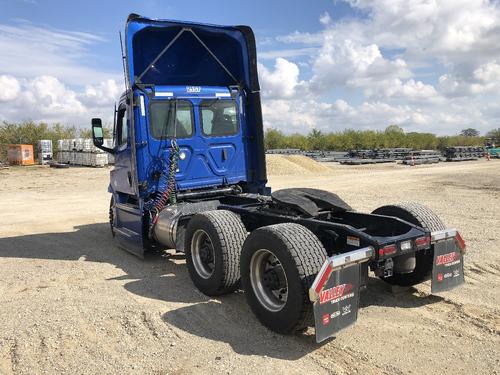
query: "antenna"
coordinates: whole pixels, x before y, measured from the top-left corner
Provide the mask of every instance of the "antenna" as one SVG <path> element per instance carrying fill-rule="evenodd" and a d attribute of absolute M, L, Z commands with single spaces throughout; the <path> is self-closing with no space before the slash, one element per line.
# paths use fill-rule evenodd
<path fill-rule="evenodd" d="M 120 47 L 121 48 L 122 62 L 124 78 L 125 89 L 127 92 L 128 88 L 128 84 L 126 72 L 126 67 L 125 63 L 126 57 L 124 53 L 124 49 L 123 44 L 121 31 L 119 31 Z"/>

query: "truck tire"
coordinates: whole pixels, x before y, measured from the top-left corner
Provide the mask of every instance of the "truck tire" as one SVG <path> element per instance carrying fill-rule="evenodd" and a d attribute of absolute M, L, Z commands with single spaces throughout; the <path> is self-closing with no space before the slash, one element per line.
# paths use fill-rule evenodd
<path fill-rule="evenodd" d="M 280 333 L 292 333 L 303 329 L 313 324 L 313 308 L 308 296 L 308 291 L 327 256 L 326 251 L 317 237 L 308 229 L 301 225 L 293 223 L 283 223 L 260 228 L 252 232 L 247 238 L 243 246 L 241 257 L 241 270 L 242 284 L 248 304 L 261 323 L 273 331 Z"/>
<path fill-rule="evenodd" d="M 247 235 L 246 229 L 239 216 L 231 211 L 221 210 L 201 212 L 193 216 L 188 223 L 185 235 L 185 250 L 187 267 L 191 278 L 196 287 L 205 295 L 214 296 L 225 294 L 232 292 L 239 286 L 240 276 L 239 268 L 241 249 Z"/>
<path fill-rule="evenodd" d="M 414 202 L 403 202 L 398 204 L 382 206 L 371 212 L 377 214 L 396 217 L 420 226 L 430 231 L 436 231 L 446 229 L 445 225 L 437 215 L 429 208 L 421 204 Z M 393 285 L 408 286 L 413 286 L 429 279 L 432 271 L 433 254 L 433 250 L 417 251 L 415 258 L 416 263 L 415 268 L 412 272 L 403 274 L 394 273 L 393 276 L 386 278 L 381 278 L 385 281 Z"/>

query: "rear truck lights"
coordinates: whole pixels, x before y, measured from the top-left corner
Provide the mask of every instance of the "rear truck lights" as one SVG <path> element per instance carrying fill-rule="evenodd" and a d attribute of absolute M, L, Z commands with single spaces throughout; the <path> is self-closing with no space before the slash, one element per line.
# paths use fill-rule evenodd
<path fill-rule="evenodd" d="M 415 240 L 415 244 L 418 249 L 424 248 L 429 246 L 431 242 L 431 237 L 429 236 L 422 236 L 424 237 L 420 237 Z"/>
<path fill-rule="evenodd" d="M 378 252 L 379 256 L 381 257 L 391 255 L 397 252 L 397 248 L 395 244 L 391 244 L 379 249 Z"/>
<path fill-rule="evenodd" d="M 407 240 L 409 241 L 405 241 L 400 244 L 400 247 L 402 251 L 412 250 L 412 246 L 411 241 Z"/>

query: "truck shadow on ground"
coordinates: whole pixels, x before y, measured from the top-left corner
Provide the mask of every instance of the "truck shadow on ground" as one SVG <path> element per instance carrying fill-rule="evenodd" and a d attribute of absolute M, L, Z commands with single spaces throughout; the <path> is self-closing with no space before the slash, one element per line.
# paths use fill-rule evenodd
<path fill-rule="evenodd" d="M 165 322 L 185 332 L 211 340 L 228 343 L 237 353 L 247 355 L 262 355 L 284 359 L 297 359 L 319 347 L 315 342 L 313 330 L 290 336 L 276 334 L 262 326 L 253 315 L 241 291 L 215 299 L 211 299 L 196 290 L 189 277 L 182 255 L 148 254 L 142 260 L 118 248 L 110 234 L 108 223 L 99 223 L 76 227 L 74 232 L 36 234 L 5 238 L 0 238 L 0 257 L 108 263 L 122 270 L 124 275 L 106 279 L 110 281 L 123 282 L 123 286 L 126 290 L 140 296 L 170 302 L 190 303 L 190 305 L 166 312 L 162 317 Z M 390 307 L 413 308 L 442 301 L 442 298 L 433 296 L 421 296 L 413 289 L 394 295 L 387 284 L 378 279 L 370 278 L 367 290 L 361 294 L 361 308 L 377 305 Z"/>

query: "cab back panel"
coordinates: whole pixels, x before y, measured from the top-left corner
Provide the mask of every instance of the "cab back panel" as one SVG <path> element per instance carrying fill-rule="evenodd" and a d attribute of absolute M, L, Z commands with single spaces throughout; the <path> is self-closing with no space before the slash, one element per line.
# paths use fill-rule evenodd
<path fill-rule="evenodd" d="M 246 126 L 245 117 L 238 108 L 239 126 L 237 132 L 231 135 L 211 136 L 204 134 L 201 127 L 200 105 L 206 97 L 193 97 L 188 100 L 193 104 L 194 122 L 194 128 L 192 136 L 176 139 L 179 149 L 178 169 L 176 175 L 178 191 L 247 182 L 247 167 L 246 148 L 243 141 Z M 151 116 L 138 116 L 136 126 L 138 130 L 136 143 L 144 145 L 137 150 L 138 170 L 138 181 L 149 188 L 143 190 L 144 194 L 151 193 L 157 189 L 162 190 L 165 184 L 171 150 L 171 139 L 157 139 L 151 136 Z M 176 94 L 180 96 L 185 87 L 177 88 L 170 87 Z M 144 95 L 145 107 L 149 106 L 151 99 Z M 158 172 L 162 172 L 164 176 L 158 180 Z M 187 100 L 185 95 L 182 100 Z M 162 99 L 166 101 L 174 99 Z"/>

